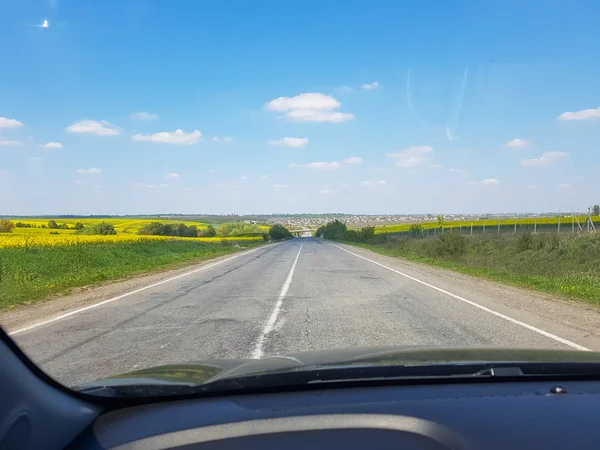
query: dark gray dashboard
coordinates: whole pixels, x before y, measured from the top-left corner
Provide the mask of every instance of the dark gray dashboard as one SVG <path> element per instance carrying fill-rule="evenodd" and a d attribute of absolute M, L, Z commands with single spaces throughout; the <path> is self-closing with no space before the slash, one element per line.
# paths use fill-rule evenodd
<path fill-rule="evenodd" d="M 577 448 L 600 448 L 600 382 L 561 382 L 567 393 L 552 394 L 553 382 L 517 382 L 329 389 L 287 393 L 236 396 L 163 403 L 119 410 L 100 416 L 71 448 L 78 449 L 163 449 L 176 448 L 214 450 L 238 448 L 247 450 L 255 448 L 266 449 L 364 448 L 379 449 L 403 448 L 422 449 L 484 449 L 541 448 L 548 449 Z"/>

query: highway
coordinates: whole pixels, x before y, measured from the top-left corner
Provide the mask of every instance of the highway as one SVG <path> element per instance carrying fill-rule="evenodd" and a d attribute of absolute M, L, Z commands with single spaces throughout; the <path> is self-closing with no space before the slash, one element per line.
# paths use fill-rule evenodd
<path fill-rule="evenodd" d="M 600 350 L 600 339 L 574 326 L 566 326 L 533 311 L 509 304 L 496 292 L 483 287 L 475 279 L 471 286 L 450 276 L 439 276 L 424 268 L 353 247 L 334 244 L 314 238 L 297 238 L 286 242 L 269 245 L 221 259 L 194 271 L 83 310 L 15 331 L 11 335 L 33 360 L 52 376 L 69 386 L 116 374 L 157 365 L 195 361 L 211 358 L 258 358 L 271 355 L 329 348 L 394 345 L 463 346 L 498 346 Z"/>

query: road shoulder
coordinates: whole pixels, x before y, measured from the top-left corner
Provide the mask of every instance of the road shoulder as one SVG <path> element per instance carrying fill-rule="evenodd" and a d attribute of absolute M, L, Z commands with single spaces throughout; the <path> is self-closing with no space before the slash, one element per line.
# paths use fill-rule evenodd
<path fill-rule="evenodd" d="M 380 254 L 367 249 L 351 245 L 335 243 L 344 249 L 385 265 L 440 288 L 469 299 L 477 299 L 477 303 L 535 326 L 549 328 L 548 324 L 553 324 L 548 331 L 553 331 L 567 339 L 572 338 L 579 342 L 583 339 L 594 343 L 585 345 L 595 350 L 600 350 L 600 308 L 580 302 L 554 297 L 550 295 L 510 286 L 437 267 Z"/>
<path fill-rule="evenodd" d="M 22 328 L 43 320 L 49 320 L 60 315 L 110 299 L 147 286 L 172 278 L 208 265 L 256 250 L 269 247 L 274 244 L 271 244 L 226 255 L 219 257 L 198 262 L 191 262 L 175 269 L 163 270 L 149 274 L 138 275 L 119 281 L 111 281 L 98 286 L 88 286 L 75 289 L 72 293 L 64 296 L 50 298 L 43 301 L 38 301 L 30 305 L 22 305 L 10 310 L 0 311 L 0 325 L 7 333 Z"/>

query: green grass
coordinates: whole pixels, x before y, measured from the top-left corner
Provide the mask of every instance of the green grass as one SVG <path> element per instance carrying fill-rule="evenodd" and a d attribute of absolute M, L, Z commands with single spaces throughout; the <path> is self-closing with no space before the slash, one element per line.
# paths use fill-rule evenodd
<path fill-rule="evenodd" d="M 22 304 L 27 304 L 60 294 L 64 294 L 77 287 L 87 286 L 161 269 L 173 268 L 187 263 L 200 261 L 236 252 L 241 247 L 211 243 L 188 242 L 184 240 L 170 241 L 157 240 L 142 242 L 110 243 L 49 247 L 39 247 L 27 250 L 19 248 L 10 248 L 0 249 L 0 310 L 10 308 Z M 262 243 L 243 243 L 243 248 L 254 247 Z"/>
<path fill-rule="evenodd" d="M 382 254 L 436 266 L 503 283 L 544 292 L 568 298 L 580 300 L 600 306 L 600 233 L 567 235 L 545 234 L 530 235 L 480 236 L 465 237 L 450 233 L 454 236 L 449 240 L 456 240 L 461 242 L 445 243 L 439 238 L 412 239 L 400 238 L 378 238 L 379 242 L 368 244 L 347 243 L 369 249 Z"/>

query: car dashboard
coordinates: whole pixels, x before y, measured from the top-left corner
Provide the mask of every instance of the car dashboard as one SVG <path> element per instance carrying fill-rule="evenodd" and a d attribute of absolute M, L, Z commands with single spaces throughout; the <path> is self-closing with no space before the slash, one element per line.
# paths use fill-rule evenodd
<path fill-rule="evenodd" d="M 191 449 L 210 450 L 233 449 L 315 449 L 324 448 L 365 449 L 484 449 L 535 448 L 553 449 L 574 448 L 598 448 L 600 440 L 600 381 L 570 381 L 558 383 L 547 381 L 523 382 L 500 382 L 340 388 L 328 387 L 315 390 L 245 395 L 237 395 L 164 402 L 115 410 L 102 415 L 71 445 L 70 449 Z"/>

